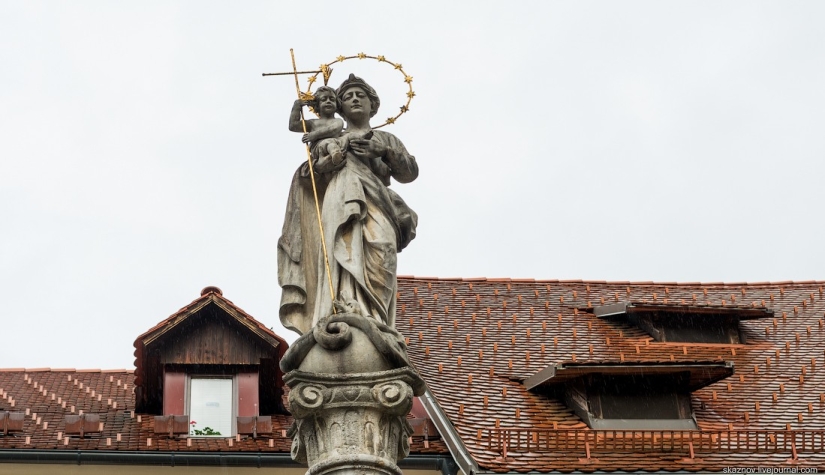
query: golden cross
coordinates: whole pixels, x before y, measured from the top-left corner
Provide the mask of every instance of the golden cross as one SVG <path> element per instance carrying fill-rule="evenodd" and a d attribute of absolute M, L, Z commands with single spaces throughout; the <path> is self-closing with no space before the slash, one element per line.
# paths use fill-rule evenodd
<path fill-rule="evenodd" d="M 322 64 L 319 70 L 301 71 L 284 72 L 272 73 L 262 73 L 262 76 L 280 76 L 289 75 L 296 76 L 299 74 L 322 74 L 324 79 L 324 85 L 327 85 L 332 72 L 332 68 L 325 64 Z"/>

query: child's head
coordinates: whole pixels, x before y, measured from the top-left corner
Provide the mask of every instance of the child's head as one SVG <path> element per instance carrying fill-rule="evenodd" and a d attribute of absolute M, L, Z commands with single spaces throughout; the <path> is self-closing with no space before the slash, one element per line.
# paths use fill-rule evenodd
<path fill-rule="evenodd" d="M 327 86 L 320 86 L 315 92 L 312 106 L 316 113 L 323 118 L 331 118 L 338 110 L 340 106 L 339 100 L 334 89 Z"/>

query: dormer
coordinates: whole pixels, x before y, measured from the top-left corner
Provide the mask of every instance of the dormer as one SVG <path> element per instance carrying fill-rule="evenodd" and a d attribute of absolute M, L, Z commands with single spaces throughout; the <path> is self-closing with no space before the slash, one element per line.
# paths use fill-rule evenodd
<path fill-rule="evenodd" d="M 583 420 L 591 429 L 622 430 L 697 430 L 697 425 L 692 411 L 691 392 L 732 375 L 734 371 L 732 362 L 650 363 L 578 363 L 569 362 L 553 364 L 522 382 L 527 389 L 561 400 Z"/>
<path fill-rule="evenodd" d="M 238 432 L 238 419 L 265 415 L 286 414 L 282 401 L 284 383 L 278 362 L 288 347 L 285 341 L 223 296 L 221 290 L 216 287 L 205 287 L 200 297 L 137 338 L 135 342 L 135 402 L 137 412 L 168 416 L 188 416 L 192 426 L 190 434 L 209 436 L 232 436 Z"/>
<path fill-rule="evenodd" d="M 773 317 L 773 311 L 763 307 L 750 307 L 664 304 L 654 303 L 620 302 L 615 304 L 596 307 L 591 310 L 597 318 L 621 320 L 636 326 L 643 330 L 657 341 L 662 342 L 740 344 L 746 343 L 746 338 L 739 325 L 740 321 L 753 319 Z"/>

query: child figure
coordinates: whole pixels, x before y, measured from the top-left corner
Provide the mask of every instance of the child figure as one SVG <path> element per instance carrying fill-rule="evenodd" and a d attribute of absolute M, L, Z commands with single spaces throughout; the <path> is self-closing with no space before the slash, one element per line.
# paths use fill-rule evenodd
<path fill-rule="evenodd" d="M 319 115 L 319 119 L 305 119 L 306 132 L 302 137 L 302 143 L 309 143 L 312 149 L 323 139 L 336 139 L 341 133 L 344 126 L 344 121 L 334 116 L 340 106 L 334 88 L 326 86 L 321 86 L 316 90 L 313 101 L 296 100 L 293 105 L 289 121 L 289 130 L 293 132 L 304 132 L 301 122 L 301 107 L 310 105 Z M 333 164 L 338 165 L 343 161 L 343 146 L 336 140 L 327 140 L 323 142 L 326 149 L 324 155 L 328 155 L 332 158 Z"/>
<path fill-rule="evenodd" d="M 294 102 L 289 121 L 289 130 L 293 132 L 304 132 L 301 123 L 301 107 L 310 105 L 319 115 L 319 119 L 305 119 L 306 132 L 302 137 L 302 143 L 309 143 L 314 156 L 318 157 L 317 167 L 321 170 L 330 168 L 328 160 L 332 162 L 331 168 L 335 168 L 342 164 L 350 139 L 360 139 L 371 140 L 373 133 L 369 131 L 363 134 L 343 133 L 344 120 L 334 117 L 340 106 L 340 102 L 334 89 L 327 86 L 321 86 L 316 90 L 313 101 L 298 100 Z M 368 160 L 370 168 L 385 182 L 389 179 L 390 169 L 379 156 Z"/>

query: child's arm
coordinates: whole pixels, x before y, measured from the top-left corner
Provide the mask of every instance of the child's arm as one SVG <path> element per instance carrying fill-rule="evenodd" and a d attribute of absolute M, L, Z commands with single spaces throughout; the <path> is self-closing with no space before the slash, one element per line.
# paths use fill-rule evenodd
<path fill-rule="evenodd" d="M 292 132 L 304 132 L 301 122 L 301 111 L 303 106 L 310 104 L 310 101 L 296 100 L 293 105 L 289 119 L 289 130 Z M 313 120 L 305 120 L 307 132 L 312 131 L 312 124 Z"/>
<path fill-rule="evenodd" d="M 344 120 L 337 118 L 325 120 L 319 124 L 316 119 L 312 132 L 309 132 L 309 126 L 307 129 L 309 133 L 305 134 L 302 140 L 304 143 L 315 142 L 322 139 L 338 137 L 342 131 L 344 126 Z"/>

